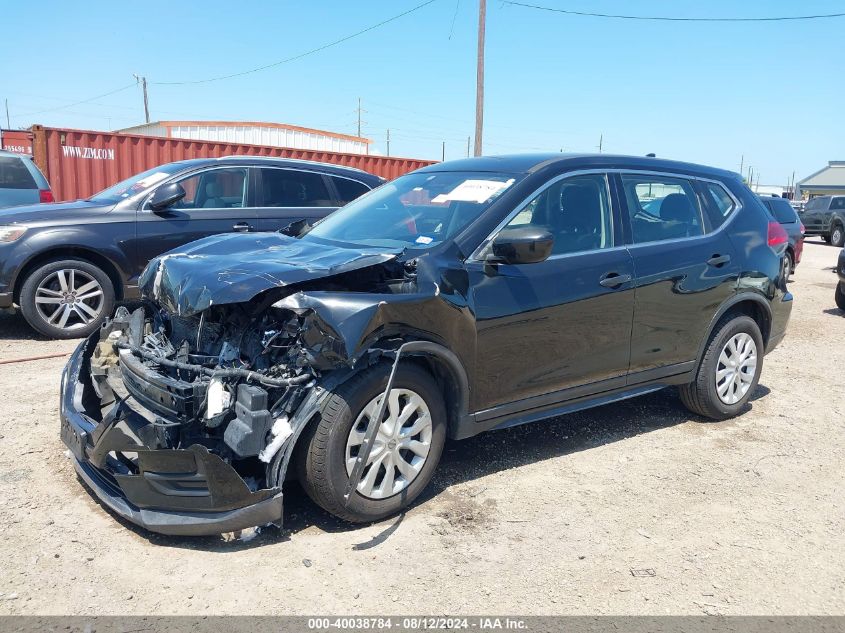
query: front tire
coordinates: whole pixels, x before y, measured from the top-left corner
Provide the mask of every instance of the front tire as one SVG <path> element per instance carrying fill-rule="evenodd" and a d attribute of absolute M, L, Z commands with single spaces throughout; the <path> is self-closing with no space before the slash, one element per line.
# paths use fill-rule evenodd
<path fill-rule="evenodd" d="M 835 300 L 837 307 L 841 310 L 845 311 L 845 289 L 845 285 L 843 282 L 839 282 L 836 287 L 835 296 Z"/>
<path fill-rule="evenodd" d="M 692 412 L 717 421 L 734 417 L 741 412 L 756 388 L 762 368 L 764 346 L 760 330 L 756 322 L 748 316 L 728 316 L 722 318 L 714 329 L 697 372 L 695 381 L 680 388 L 680 394 L 683 404 Z"/>
<path fill-rule="evenodd" d="M 333 515 L 351 522 L 371 522 L 393 515 L 411 504 L 430 481 L 441 455 L 446 433 L 446 412 L 440 388 L 431 376 L 418 366 L 406 363 L 399 366 L 381 425 L 359 485 L 346 505 L 343 496 L 371 414 L 375 414 L 390 372 L 390 365 L 380 364 L 368 369 L 335 389 L 323 407 L 320 420 L 305 431 L 301 446 L 297 447 L 296 464 L 300 482 L 311 499 Z"/>
<path fill-rule="evenodd" d="M 98 267 L 84 260 L 67 259 L 48 262 L 31 272 L 25 279 L 21 288 L 19 303 L 24 318 L 38 333 L 54 339 L 68 339 L 86 337 L 99 328 L 104 318 L 112 312 L 115 300 L 114 288 L 108 275 Z"/>

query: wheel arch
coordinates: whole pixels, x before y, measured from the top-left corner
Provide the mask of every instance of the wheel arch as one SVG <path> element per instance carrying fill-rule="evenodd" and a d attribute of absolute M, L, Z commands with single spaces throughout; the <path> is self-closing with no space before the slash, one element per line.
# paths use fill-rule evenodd
<path fill-rule="evenodd" d="M 121 275 L 116 264 L 107 257 L 93 250 L 84 247 L 69 246 L 54 248 L 40 252 L 29 259 L 19 270 L 13 283 L 13 301 L 19 304 L 21 289 L 26 279 L 32 271 L 49 262 L 66 258 L 83 260 L 101 269 L 108 276 L 112 283 L 116 301 L 124 298 L 124 288 Z"/>
<path fill-rule="evenodd" d="M 745 315 L 751 317 L 757 324 L 763 337 L 764 349 L 768 346 L 769 338 L 771 333 L 772 317 L 771 307 L 764 297 L 758 294 L 750 292 L 745 292 L 734 296 L 723 304 L 713 317 L 708 327 L 707 334 L 700 343 L 695 366 L 697 371 L 701 363 L 708 344 L 718 323 L 728 314 Z"/>

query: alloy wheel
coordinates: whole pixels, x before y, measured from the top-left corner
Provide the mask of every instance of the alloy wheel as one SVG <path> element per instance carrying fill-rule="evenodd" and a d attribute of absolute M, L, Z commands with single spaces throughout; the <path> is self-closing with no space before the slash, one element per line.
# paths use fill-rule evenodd
<path fill-rule="evenodd" d="M 35 305 L 40 317 L 49 325 L 67 330 L 79 329 L 85 327 L 100 317 L 104 303 L 104 294 L 102 286 L 94 277 L 79 269 L 68 268 L 55 271 L 46 276 L 38 285 L 35 292 Z"/>
<path fill-rule="evenodd" d="M 722 402 L 729 405 L 736 404 L 746 395 L 755 377 L 757 365 L 757 347 L 752 337 L 743 331 L 731 337 L 726 343 L 720 355 L 716 368 L 715 377 L 716 389 L 718 396 Z"/>
<path fill-rule="evenodd" d="M 401 492 L 414 481 L 425 465 L 431 445 L 433 426 L 429 407 L 420 395 L 410 389 L 391 389 L 387 405 L 371 452 L 357 488 L 358 493 L 369 499 L 384 499 Z M 382 396 L 378 395 L 365 406 L 353 424 L 346 442 L 345 459 L 347 474 L 351 475 L 357 457 L 363 444 L 364 436 L 371 419 L 377 415 Z"/>

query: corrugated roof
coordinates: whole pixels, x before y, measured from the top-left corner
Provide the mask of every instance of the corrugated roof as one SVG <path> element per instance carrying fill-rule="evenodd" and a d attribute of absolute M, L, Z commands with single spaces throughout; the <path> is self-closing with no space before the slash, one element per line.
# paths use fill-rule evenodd
<path fill-rule="evenodd" d="M 830 161 L 828 166 L 818 171 L 797 183 L 799 187 L 845 187 L 845 161 Z"/>
<path fill-rule="evenodd" d="M 286 129 L 307 133 L 316 134 L 334 138 L 356 141 L 368 144 L 372 143 L 370 139 L 330 131 L 272 122 L 238 121 L 171 121 L 161 120 L 121 129 L 117 131 L 130 133 L 134 131 L 148 127 L 160 126 L 165 128 L 193 126 L 238 127 L 256 127 Z"/>

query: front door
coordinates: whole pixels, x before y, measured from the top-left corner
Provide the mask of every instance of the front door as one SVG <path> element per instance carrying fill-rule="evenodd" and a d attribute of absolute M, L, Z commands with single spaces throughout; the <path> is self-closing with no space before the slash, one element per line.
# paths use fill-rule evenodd
<path fill-rule="evenodd" d="M 482 261 L 469 261 L 470 300 L 476 316 L 477 338 L 477 358 L 471 405 L 474 411 L 484 411 L 510 402 L 507 412 L 549 404 L 568 396 L 563 390 L 593 383 L 597 391 L 624 385 L 629 361 L 629 350 L 634 301 L 633 268 L 630 255 L 613 231 L 614 222 L 606 174 L 586 174 L 560 178 L 515 212 L 506 228 L 535 225 L 551 232 L 555 240 L 552 255 L 543 262 L 521 265 L 487 264 Z"/>
<path fill-rule="evenodd" d="M 198 239 L 217 234 L 235 232 L 249 232 L 256 229 L 256 210 L 250 207 L 249 168 L 243 167 L 211 168 L 194 173 L 177 180 L 186 191 L 186 196 L 176 204 L 162 211 L 154 212 L 144 205 L 137 213 L 137 268 L 134 273 L 135 280 L 149 261 L 156 256 Z"/>

